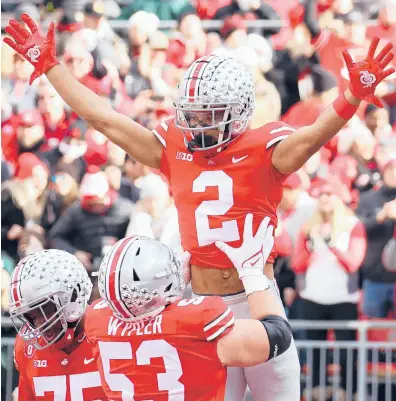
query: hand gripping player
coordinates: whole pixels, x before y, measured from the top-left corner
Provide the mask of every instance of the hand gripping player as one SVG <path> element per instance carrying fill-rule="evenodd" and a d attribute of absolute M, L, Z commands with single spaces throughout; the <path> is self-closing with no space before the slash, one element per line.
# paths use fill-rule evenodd
<path fill-rule="evenodd" d="M 113 400 L 157 400 L 224 401 L 227 372 L 226 366 L 252 366 L 280 356 L 290 347 L 292 335 L 290 325 L 283 316 L 283 308 L 272 288 L 272 282 L 263 274 L 263 268 L 273 246 L 273 229 L 267 216 L 260 225 L 257 233 L 253 236 L 253 217 L 250 213 L 246 218 L 242 247 L 234 248 L 220 241 L 216 244 L 233 262 L 246 290 L 251 318 L 234 320 L 233 313 L 220 297 L 200 297 L 182 300 L 185 285 L 182 266 L 170 249 L 156 240 L 139 236 L 125 238 L 113 246 L 102 262 L 99 274 L 99 287 L 103 300 L 99 300 L 89 307 L 86 314 L 85 327 L 88 339 L 94 346 L 94 354 L 101 372 L 102 384 L 107 396 Z"/>
<path fill-rule="evenodd" d="M 256 230 L 264 216 L 269 216 L 273 225 L 277 224 L 276 209 L 282 197 L 282 184 L 289 174 L 297 170 L 344 126 L 354 114 L 362 100 L 380 104 L 374 93 L 377 85 L 395 70 L 387 67 L 393 58 L 391 42 L 377 53 L 378 38 L 373 39 L 365 60 L 354 64 L 348 53 L 343 53 L 351 79 L 349 88 L 330 105 L 312 125 L 296 130 L 284 123 L 274 122 L 254 130 L 248 129 L 248 121 L 255 108 L 255 90 L 251 74 L 232 58 L 209 55 L 194 62 L 186 71 L 180 84 L 176 107 L 176 117 L 151 131 L 111 109 L 108 103 L 75 80 L 57 60 L 55 53 L 54 26 L 50 26 L 47 36 L 43 36 L 29 17 L 24 14 L 23 19 L 30 29 L 24 29 L 16 20 L 11 20 L 5 31 L 14 38 L 5 38 L 6 42 L 29 61 L 35 68 L 31 81 L 44 73 L 58 92 L 77 114 L 140 162 L 148 166 L 160 169 L 168 179 L 178 212 L 182 247 L 191 254 L 192 285 L 194 293 L 220 295 L 238 317 L 248 317 L 248 307 L 243 285 L 232 261 L 215 246 L 215 241 L 222 241 L 234 246 L 240 245 L 242 229 L 246 213 L 254 212 L 253 224 Z M 256 401 L 297 401 L 299 397 L 299 367 L 296 349 L 293 343 L 283 355 L 257 367 L 231 370 L 226 395 L 227 401 L 243 401 L 247 381 Z M 264 269 L 266 276 L 273 279 L 273 260 L 276 255 L 273 249 Z"/>
<path fill-rule="evenodd" d="M 10 289 L 10 316 L 18 332 L 14 349 L 14 361 L 19 372 L 18 401 L 93 401 L 108 401 L 101 387 L 100 376 L 94 359 L 92 346 L 87 340 L 83 327 L 85 310 L 92 291 L 92 285 L 85 268 L 76 257 L 64 251 L 51 249 L 29 255 L 18 263 L 12 275 Z"/>

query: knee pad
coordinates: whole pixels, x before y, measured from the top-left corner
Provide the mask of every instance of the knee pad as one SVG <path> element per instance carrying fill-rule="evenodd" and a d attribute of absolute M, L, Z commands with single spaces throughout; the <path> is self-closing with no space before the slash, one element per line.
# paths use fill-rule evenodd
<path fill-rule="evenodd" d="M 282 317 L 274 315 L 269 315 L 260 321 L 266 329 L 269 341 L 270 351 L 268 360 L 274 358 L 278 355 L 283 354 L 289 347 L 291 343 L 292 336 L 292 332 L 291 327 L 288 321 Z"/>

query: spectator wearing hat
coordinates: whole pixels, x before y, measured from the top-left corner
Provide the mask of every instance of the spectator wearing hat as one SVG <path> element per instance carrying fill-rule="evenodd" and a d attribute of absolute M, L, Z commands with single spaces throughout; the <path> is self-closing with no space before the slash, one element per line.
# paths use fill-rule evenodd
<path fill-rule="evenodd" d="M 62 215 L 48 234 L 50 246 L 55 248 L 64 250 L 75 255 L 90 272 L 94 268 L 98 268 L 98 263 L 102 257 L 106 246 L 113 240 L 117 241 L 125 236 L 130 217 L 132 204 L 126 199 L 119 197 L 117 193 L 110 188 L 105 173 L 100 171 L 97 166 L 90 166 L 81 183 L 80 189 L 79 200 L 75 203 Z"/>
<path fill-rule="evenodd" d="M 223 25 L 220 31 L 221 36 L 224 42 L 225 49 L 230 50 L 235 50 L 243 46 L 246 46 L 248 41 L 247 30 L 247 26 L 246 22 L 240 14 L 234 14 L 224 19 Z"/>
<path fill-rule="evenodd" d="M 299 314 L 299 319 L 316 320 L 357 320 L 357 303 L 359 298 L 358 285 L 358 270 L 363 261 L 367 246 L 364 226 L 355 215 L 352 210 L 345 206 L 341 199 L 336 195 L 333 186 L 327 181 L 323 181 L 317 188 L 316 194 L 318 202 L 313 214 L 300 230 L 291 259 L 291 265 L 297 275 L 297 286 L 300 295 Z M 313 387 L 318 387 L 320 370 L 319 365 L 320 355 L 319 350 L 314 350 L 312 367 L 313 377 Z M 345 390 L 347 385 L 347 366 L 346 349 L 340 352 L 341 378 L 341 388 Z M 356 337 L 355 330 L 334 330 L 337 341 L 354 341 Z M 327 330 L 308 330 L 307 335 L 307 340 L 326 340 Z M 352 363 L 353 375 L 352 391 L 356 392 L 356 355 L 354 354 Z"/>
<path fill-rule="evenodd" d="M 38 154 L 39 152 L 44 150 L 46 146 L 45 132 L 43 119 L 40 114 L 36 109 L 32 109 L 19 114 L 18 119 L 16 130 L 16 138 L 18 149 L 18 154 L 26 152 Z"/>
<path fill-rule="evenodd" d="M 51 228 L 54 223 L 60 216 L 62 208 L 62 201 L 60 196 L 50 189 L 49 172 L 47 165 L 43 162 L 35 155 L 31 153 L 23 153 L 19 157 L 16 165 L 14 178 L 2 184 L 2 247 L 14 260 L 18 260 L 18 255 L 17 251 L 18 243 L 24 231 L 25 227 L 34 225 L 40 227 L 45 231 Z"/>
<path fill-rule="evenodd" d="M 319 65 L 312 66 L 311 75 L 313 91 L 311 96 L 297 103 L 289 109 L 287 113 L 282 118 L 281 120 L 294 127 L 300 127 L 313 124 L 326 107 L 333 102 L 339 93 L 335 76 L 330 72 Z"/>
<path fill-rule="evenodd" d="M 75 15 L 70 10 L 66 10 L 65 14 L 63 15 L 56 28 L 58 34 L 56 43 L 57 49 L 57 54 L 62 54 L 65 52 L 65 48 L 66 44 L 71 37 L 74 33 L 79 31 L 84 28 L 84 24 L 76 19 Z"/>
<path fill-rule="evenodd" d="M 394 284 L 396 280 L 396 272 L 386 270 L 383 261 L 382 254 L 384 249 L 392 237 L 394 233 L 396 218 L 396 158 L 388 160 L 381 168 L 383 177 L 383 186 L 376 190 L 373 189 L 362 194 L 357 212 L 367 232 L 368 246 L 366 256 L 362 267 L 363 283 L 363 311 L 365 315 L 371 318 L 383 318 L 387 317 L 388 311 L 392 308 L 394 300 Z"/>
<path fill-rule="evenodd" d="M 255 19 L 261 20 L 280 21 L 280 18 L 276 11 L 269 5 L 265 2 L 261 0 L 233 0 L 230 4 L 218 9 L 214 17 L 214 19 L 224 20 L 226 17 L 231 16 L 235 14 L 239 14 L 250 20 Z M 260 29 L 260 33 L 266 37 L 273 35 L 280 32 L 280 27 L 278 28 L 266 28 Z"/>

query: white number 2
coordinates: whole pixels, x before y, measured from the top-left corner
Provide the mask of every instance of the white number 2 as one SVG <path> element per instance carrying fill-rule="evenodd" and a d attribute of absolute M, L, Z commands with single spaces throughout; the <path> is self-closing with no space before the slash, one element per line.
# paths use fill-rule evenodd
<path fill-rule="evenodd" d="M 233 181 L 231 177 L 227 175 L 224 171 L 219 170 L 217 171 L 203 171 L 193 182 L 193 192 L 205 192 L 208 186 L 214 186 L 218 187 L 218 199 L 205 201 L 200 204 L 195 211 L 196 226 L 198 243 L 199 247 L 211 244 L 218 240 L 229 242 L 239 240 L 240 236 L 236 220 L 226 221 L 222 223 L 220 228 L 210 228 L 208 216 L 221 216 L 226 214 L 234 204 L 233 193 Z"/>
<path fill-rule="evenodd" d="M 176 349 L 164 340 L 154 340 L 144 341 L 136 351 L 136 359 L 137 365 L 149 365 L 151 362 L 151 358 L 163 357 L 166 372 L 157 374 L 158 386 L 159 391 L 168 390 L 168 401 L 184 401 L 184 385 L 178 381 L 183 374 L 178 353 Z M 112 391 L 119 391 L 123 401 L 134 401 L 134 385 L 125 375 L 110 373 L 110 360 L 133 359 L 131 343 L 125 342 L 103 342 L 99 341 L 98 343 L 102 362 L 105 380 Z"/>
<path fill-rule="evenodd" d="M 53 401 L 65 401 L 67 393 L 67 375 L 62 375 L 60 376 L 51 376 L 35 377 L 33 378 L 35 391 L 36 396 L 45 396 L 45 393 L 49 392 L 53 392 Z M 70 382 L 70 393 L 71 401 L 84 401 L 83 393 L 83 389 L 97 387 L 101 387 L 100 375 L 98 371 L 92 372 L 71 375 L 69 376 Z"/>

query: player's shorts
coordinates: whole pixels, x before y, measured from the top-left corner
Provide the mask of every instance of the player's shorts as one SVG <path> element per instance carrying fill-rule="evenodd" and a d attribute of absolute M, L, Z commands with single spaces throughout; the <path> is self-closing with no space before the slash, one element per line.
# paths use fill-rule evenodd
<path fill-rule="evenodd" d="M 225 396 L 225 401 L 243 401 L 245 396 L 246 386 L 248 385 L 253 397 L 254 401 L 300 401 L 300 367 L 297 350 L 293 339 L 290 346 L 286 352 L 267 362 L 253 367 L 244 368 L 234 367 L 228 368 L 226 389 Z M 249 309 L 246 294 L 244 292 L 234 295 L 221 297 L 225 303 L 229 305 L 236 318 L 249 318 Z M 277 295 L 281 303 L 275 280 L 274 280 L 272 289 Z"/>

